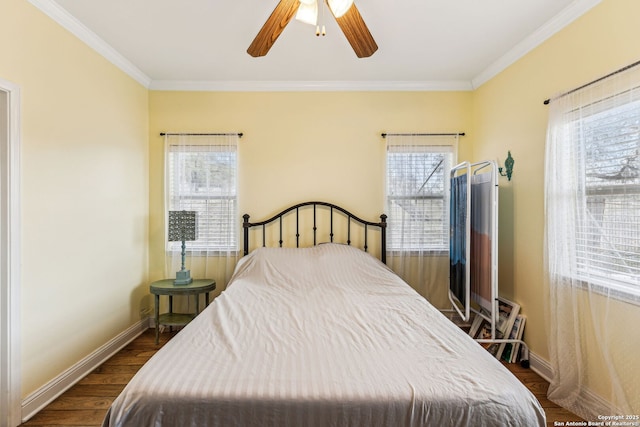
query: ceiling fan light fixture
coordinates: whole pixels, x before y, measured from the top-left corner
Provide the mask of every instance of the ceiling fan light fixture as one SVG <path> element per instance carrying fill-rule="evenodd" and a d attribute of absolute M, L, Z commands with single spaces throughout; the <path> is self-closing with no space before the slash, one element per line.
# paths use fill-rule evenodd
<path fill-rule="evenodd" d="M 350 9 L 354 2 L 353 0 L 328 0 L 328 3 L 331 10 L 336 18 L 340 18 Z"/>
<path fill-rule="evenodd" d="M 304 23 L 312 25 L 317 25 L 318 10 L 318 6 L 317 1 L 313 0 L 309 1 L 307 0 L 301 0 L 300 5 L 296 14 L 295 19 Z"/>
<path fill-rule="evenodd" d="M 280 0 L 275 8 L 256 36 L 246 52 L 253 57 L 260 57 L 265 56 L 288 24 L 298 13 L 300 8 L 306 8 L 311 4 L 312 8 L 311 19 L 304 20 L 315 25 L 317 33 L 326 34 L 324 24 L 320 33 L 317 22 L 317 0 Z M 377 51 L 378 47 L 353 0 L 321 0 L 327 2 L 338 25 L 358 58 L 364 58 L 369 57 Z M 304 12 L 300 12 L 298 19 L 304 18 Z"/>

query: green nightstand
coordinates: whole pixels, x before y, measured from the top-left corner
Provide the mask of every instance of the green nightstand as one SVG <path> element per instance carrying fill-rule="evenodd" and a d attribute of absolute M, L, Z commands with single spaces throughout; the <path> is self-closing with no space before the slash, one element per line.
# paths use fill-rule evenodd
<path fill-rule="evenodd" d="M 194 279 L 193 282 L 187 285 L 174 285 L 174 279 L 165 279 L 153 282 L 150 286 L 150 291 L 155 297 L 155 325 L 156 329 L 155 342 L 157 345 L 159 341 L 159 325 L 174 326 L 184 326 L 199 314 L 199 295 L 205 293 L 205 308 L 209 303 L 209 292 L 213 291 L 216 287 L 216 280 L 208 279 Z M 173 313 L 173 295 L 195 295 L 195 300 L 196 304 L 195 313 Z M 169 312 L 160 315 L 159 309 L 160 295 L 169 295 Z"/>

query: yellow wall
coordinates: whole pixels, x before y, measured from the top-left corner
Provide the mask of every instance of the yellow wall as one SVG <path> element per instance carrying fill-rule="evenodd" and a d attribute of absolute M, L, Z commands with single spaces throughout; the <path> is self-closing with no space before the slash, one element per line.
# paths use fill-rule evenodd
<path fill-rule="evenodd" d="M 22 393 L 26 396 L 139 320 L 141 306 L 147 307 L 148 223 L 148 91 L 24 0 L 2 0 L 0 19 L 0 77 L 19 85 L 21 90 L 22 147 L 22 270 L 21 307 Z"/>
<path fill-rule="evenodd" d="M 572 89 L 640 59 L 640 26 L 637 21 L 640 14 L 640 2 L 633 0 L 606 0 L 474 92 L 473 101 L 473 128 L 475 133 L 474 159 L 498 159 L 503 162 L 509 148 L 515 160 L 514 173 L 512 182 L 501 181 L 499 274 L 501 293 L 518 301 L 528 317 L 526 328 L 526 339 L 533 352 L 548 360 L 547 338 L 548 325 L 546 320 L 548 289 L 544 283 L 543 258 L 544 208 L 544 153 L 548 108 L 543 101 L 555 94 Z M 620 351 L 639 350 L 640 336 L 634 339 L 628 336 L 620 340 Z M 600 365 L 592 369 L 590 386 L 598 390 L 598 372 L 607 372 Z M 622 323 L 638 324 L 640 317 L 625 310 L 631 316 Z M 640 383 L 639 372 L 629 372 L 637 378 L 635 384 Z"/>
<path fill-rule="evenodd" d="M 417 92 L 413 93 L 369 92 L 328 92 L 236 93 L 151 91 L 150 96 L 150 124 L 149 129 L 150 151 L 150 276 L 155 279 L 164 276 L 163 186 L 163 140 L 159 132 L 207 132 L 240 131 L 244 133 L 239 146 L 239 175 L 240 213 L 250 213 L 252 220 L 260 220 L 291 204 L 315 199 L 334 203 L 344 207 L 364 219 L 377 219 L 384 210 L 384 179 L 385 145 L 381 132 L 470 132 L 471 92 Z M 470 137 L 461 137 L 460 157 L 469 156 L 472 141 Z"/>

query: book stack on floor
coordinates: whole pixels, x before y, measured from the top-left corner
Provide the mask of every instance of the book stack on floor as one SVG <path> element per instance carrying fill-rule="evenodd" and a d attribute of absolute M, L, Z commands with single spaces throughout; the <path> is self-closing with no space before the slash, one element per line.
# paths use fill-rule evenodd
<path fill-rule="evenodd" d="M 520 305 L 500 297 L 498 299 L 498 309 L 499 313 L 495 328 L 495 339 L 502 339 L 504 338 L 522 340 L 526 317 L 519 313 L 520 309 Z M 489 352 L 497 358 L 509 363 L 516 363 L 519 359 L 520 343 L 481 343 Z M 476 316 L 469 330 L 469 334 L 475 339 L 491 339 L 491 328 L 490 313 L 481 309 L 481 314 Z"/>
<path fill-rule="evenodd" d="M 512 343 L 507 343 L 501 355 L 501 359 L 509 363 L 516 363 L 519 359 L 520 343 L 510 344 Z M 524 328 L 526 322 L 526 318 L 523 314 L 518 314 L 515 321 L 513 326 L 509 335 L 509 339 L 515 339 L 522 340 L 523 336 Z"/>

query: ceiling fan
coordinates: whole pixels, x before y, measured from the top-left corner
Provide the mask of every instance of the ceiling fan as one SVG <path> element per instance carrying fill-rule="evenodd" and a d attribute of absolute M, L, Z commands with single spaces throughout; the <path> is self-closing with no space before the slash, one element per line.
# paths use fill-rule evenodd
<path fill-rule="evenodd" d="M 293 17 L 306 23 L 316 25 L 317 17 L 318 1 L 326 1 L 339 26 L 358 57 L 361 58 L 370 56 L 379 48 L 368 29 L 353 0 L 280 0 L 278 4 L 252 42 L 247 51 L 253 57 L 265 56 Z"/>

